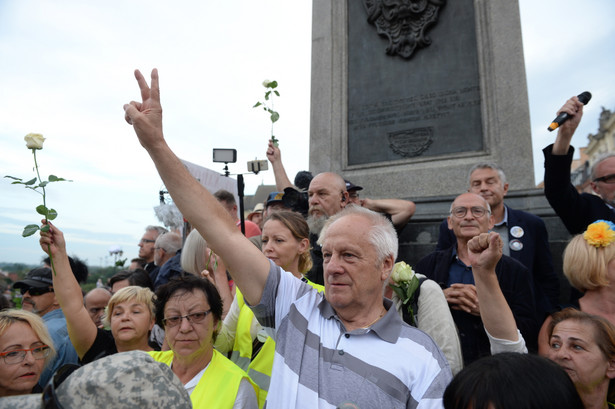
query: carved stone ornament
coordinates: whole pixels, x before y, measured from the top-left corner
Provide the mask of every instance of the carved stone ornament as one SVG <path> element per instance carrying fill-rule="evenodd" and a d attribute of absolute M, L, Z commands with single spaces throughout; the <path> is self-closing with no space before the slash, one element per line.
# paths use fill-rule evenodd
<path fill-rule="evenodd" d="M 422 48 L 431 44 L 431 39 L 426 35 L 426 31 L 437 22 L 439 9 L 445 5 L 446 0 L 362 0 L 367 12 L 369 23 L 375 25 L 379 35 L 388 38 L 389 43 L 386 49 L 386 54 L 394 56 L 398 55 L 409 60 L 417 48 Z"/>
<path fill-rule="evenodd" d="M 433 141 L 433 127 L 422 127 L 394 132 L 388 133 L 389 145 L 390 147 L 395 153 L 404 157 L 414 157 L 419 156 L 429 148 Z"/>

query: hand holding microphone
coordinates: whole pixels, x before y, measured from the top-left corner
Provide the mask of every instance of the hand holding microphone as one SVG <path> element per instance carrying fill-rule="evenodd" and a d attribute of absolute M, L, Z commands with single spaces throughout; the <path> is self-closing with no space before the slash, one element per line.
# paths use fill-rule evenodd
<path fill-rule="evenodd" d="M 548 131 L 552 131 L 556 129 L 560 126 L 570 118 L 569 114 L 565 112 L 561 112 L 561 113 L 557 115 L 548 128 Z M 577 96 L 578 100 L 585 106 L 590 100 L 592 96 L 590 92 L 586 91 Z"/>

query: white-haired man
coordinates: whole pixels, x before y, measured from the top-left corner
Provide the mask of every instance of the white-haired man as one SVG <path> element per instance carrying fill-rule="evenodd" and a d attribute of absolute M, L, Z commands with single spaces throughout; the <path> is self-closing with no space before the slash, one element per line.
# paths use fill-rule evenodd
<path fill-rule="evenodd" d="M 261 323 L 273 331 L 276 342 L 276 351 L 270 389 L 267 397 L 268 407 L 301 408 L 369 407 L 414 408 L 441 408 L 443 391 L 451 378 L 450 370 L 442 354 L 432 340 L 423 333 L 403 323 L 389 301 L 383 298 L 382 293 L 396 257 L 396 236 L 392 225 L 380 216 L 364 209 L 354 209 L 331 218 L 321 237 L 324 258 L 325 296 L 283 271 L 269 260 L 237 230 L 228 213 L 187 171 L 165 142 L 162 131 L 162 111 L 159 99 L 158 72 L 153 70 L 151 88 L 138 70 L 135 74 L 141 90 L 142 102 L 132 102 L 124 106 L 127 121 L 132 124 L 141 143 L 151 156 L 176 205 L 217 254 L 221 256 L 244 297 Z M 381 237 L 387 237 L 384 251 L 380 247 Z"/>

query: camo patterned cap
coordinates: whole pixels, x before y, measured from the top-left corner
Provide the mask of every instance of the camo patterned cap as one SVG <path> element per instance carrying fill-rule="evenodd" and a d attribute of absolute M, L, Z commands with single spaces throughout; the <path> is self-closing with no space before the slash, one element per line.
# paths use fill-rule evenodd
<path fill-rule="evenodd" d="M 112 355 L 97 360 L 78 369 L 65 379 L 56 390 L 58 400 L 65 409 L 80 408 L 115 408 L 119 409 L 138 408 L 158 409 L 157 408 L 187 409 L 192 407 L 189 395 L 180 381 L 167 365 L 156 361 L 148 354 L 142 351 L 131 351 Z M 9 397 L 0 399 L 0 408 L 33 409 L 43 408 L 41 394 L 34 394 Z"/>

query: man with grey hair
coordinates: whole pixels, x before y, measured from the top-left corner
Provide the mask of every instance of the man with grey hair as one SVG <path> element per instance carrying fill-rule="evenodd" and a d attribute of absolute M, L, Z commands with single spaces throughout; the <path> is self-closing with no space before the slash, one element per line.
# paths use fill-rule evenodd
<path fill-rule="evenodd" d="M 150 276 L 152 283 L 155 281 L 159 268 L 154 262 L 155 242 L 159 235 L 169 231 L 163 227 L 150 225 L 145 228 L 145 232 L 138 244 L 139 248 L 138 256 L 146 261 L 144 268 Z"/>
<path fill-rule="evenodd" d="M 480 195 L 489 203 L 494 221 L 494 225 L 491 230 L 500 234 L 503 244 L 503 254 L 511 257 L 523 264 L 530 272 L 533 280 L 537 319 L 540 321 L 545 319 L 547 315 L 554 311 L 559 304 L 559 278 L 553 266 L 549 244 L 548 235 L 544 221 L 539 217 L 530 213 L 512 208 L 503 202 L 509 187 L 503 169 L 495 163 L 480 163 L 473 166 L 470 170 L 468 176 L 469 187 L 468 191 Z M 445 219 L 440 226 L 440 233 L 436 250 L 443 250 L 452 246 L 456 241 L 455 235 Z"/>
<path fill-rule="evenodd" d="M 584 232 L 589 224 L 601 219 L 615 222 L 615 153 L 606 153 L 599 157 L 591 168 L 591 186 L 596 195 L 578 192 L 570 180 L 571 166 L 575 148 L 571 146 L 571 139 L 582 118 L 584 106 L 576 96 L 569 99 L 558 112 L 566 112 L 570 118 L 560 126 L 554 143 L 548 146 L 543 150 L 545 161 L 544 192 L 549 203 L 571 234 L 579 234 Z"/>
<path fill-rule="evenodd" d="M 156 239 L 154 251 L 154 262 L 160 269 L 153 284 L 155 290 L 162 285 L 167 283 L 172 277 L 178 276 L 183 274 L 180 261 L 181 260 L 182 238 L 179 234 L 171 232 L 162 234 Z"/>
<path fill-rule="evenodd" d="M 331 408 L 338 407 L 441 408 L 443 391 L 451 379 L 450 369 L 442 353 L 426 334 L 403 323 L 389 300 L 383 299 L 383 289 L 395 261 L 397 244 L 393 227 L 388 221 L 366 209 L 353 209 L 346 213 L 340 213 L 329 221 L 321 238 L 324 260 L 325 295 L 287 273 L 266 258 L 235 226 L 230 216 L 217 200 L 192 177 L 168 146 L 163 135 L 157 70 L 152 70 L 151 89 L 139 71 L 135 72 L 143 101 L 124 105 L 126 121 L 132 124 L 140 142 L 152 158 L 177 207 L 227 265 L 232 277 L 261 324 L 270 330 L 276 342 L 274 363 L 266 406 L 273 408 Z M 382 252 L 380 243 L 386 243 Z"/>
<path fill-rule="evenodd" d="M 463 357 L 465 366 L 483 356 L 489 355 L 491 350 L 489 336 L 486 334 L 481 316 L 481 308 L 473 274 L 474 267 L 467 244 L 474 238 L 488 232 L 493 228 L 494 220 L 488 201 L 480 195 L 473 193 L 463 193 L 453 201 L 447 221 L 448 226 L 454 233 L 456 239 L 455 243 L 446 249 L 433 252 L 422 259 L 415 266 L 415 271 L 440 284 L 451 309 L 451 313 L 459 331 Z M 511 310 L 518 328 L 530 349 L 536 348 L 538 325 L 536 318 L 532 279 L 527 268 L 517 261 L 503 254 L 494 269 L 502 292 Z"/>

